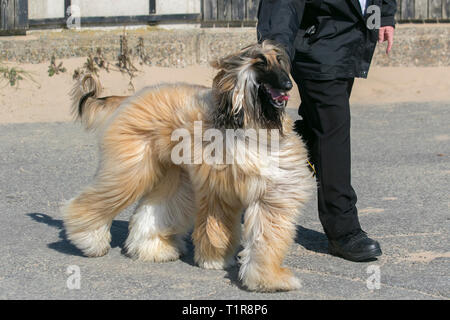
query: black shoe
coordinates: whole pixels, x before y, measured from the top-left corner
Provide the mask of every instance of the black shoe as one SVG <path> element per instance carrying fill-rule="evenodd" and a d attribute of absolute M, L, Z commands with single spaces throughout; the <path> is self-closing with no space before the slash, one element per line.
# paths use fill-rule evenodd
<path fill-rule="evenodd" d="M 382 255 L 382 251 L 378 242 L 369 238 L 365 232 L 361 230 L 356 231 L 348 235 L 336 240 L 329 240 L 329 244 L 328 249 L 330 254 L 341 257 L 348 260 L 356 262 L 360 262 L 374 259 L 376 257 Z"/>

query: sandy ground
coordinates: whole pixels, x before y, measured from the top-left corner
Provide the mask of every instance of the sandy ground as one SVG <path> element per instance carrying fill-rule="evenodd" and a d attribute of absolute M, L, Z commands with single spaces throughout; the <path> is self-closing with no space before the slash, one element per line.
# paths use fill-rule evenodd
<path fill-rule="evenodd" d="M 48 64 L 22 64 L 17 66 L 31 73 L 37 84 L 31 81 L 21 81 L 18 88 L 11 88 L 5 81 L 0 84 L 0 123 L 21 123 L 67 121 L 71 121 L 69 91 L 73 84 L 72 75 L 74 70 L 84 64 L 85 58 L 63 59 L 63 64 L 67 69 L 67 73 L 56 75 L 50 78 L 48 74 Z M 370 71 L 368 80 L 358 79 L 355 84 L 351 100 L 352 104 L 362 104 L 379 105 L 404 102 L 421 102 L 450 101 L 450 67 L 429 67 L 425 68 L 411 67 L 375 67 Z M 205 66 L 197 66 L 180 69 L 143 66 L 142 70 L 134 80 L 135 91 L 143 87 L 164 82 L 185 82 L 206 85 L 210 85 L 215 72 L 212 68 Z M 103 94 L 127 95 L 132 94 L 128 86 L 128 77 L 112 70 L 109 74 L 103 70 L 100 75 L 105 90 Z M 297 87 L 291 91 L 291 99 L 288 106 L 296 109 L 300 103 Z"/>

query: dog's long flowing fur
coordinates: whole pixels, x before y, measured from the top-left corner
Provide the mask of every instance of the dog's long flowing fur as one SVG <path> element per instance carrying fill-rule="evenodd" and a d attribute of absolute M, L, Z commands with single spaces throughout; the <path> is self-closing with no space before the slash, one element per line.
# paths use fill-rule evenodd
<path fill-rule="evenodd" d="M 94 182 L 63 208 L 64 223 L 68 238 L 88 256 L 103 256 L 110 248 L 110 227 L 114 217 L 133 202 L 139 201 L 139 205 L 130 222 L 126 248 L 128 255 L 136 259 L 159 262 L 177 259 L 185 250 L 183 238 L 193 226 L 193 240 L 195 247 L 195 261 L 200 267 L 214 269 L 225 268 L 234 262 L 234 254 L 242 240 L 243 249 L 239 254 L 240 270 L 239 275 L 245 286 L 251 290 L 266 291 L 297 289 L 301 285 L 288 269 L 280 266 L 294 237 L 298 210 L 308 199 L 314 185 L 307 163 L 307 153 L 302 142 L 292 130 L 292 122 L 284 113 L 284 108 L 276 108 L 267 103 L 262 80 L 270 74 L 288 74 L 289 66 L 285 52 L 271 42 L 264 42 L 243 49 L 237 53 L 216 61 L 212 65 L 219 70 L 211 88 L 184 84 L 161 85 L 144 89 L 132 97 L 98 98 L 100 86 L 92 76 L 88 76 L 73 90 L 74 112 L 88 129 L 101 128 L 100 141 L 101 161 Z M 174 130 L 183 128 L 194 134 L 194 121 L 202 121 L 202 130 L 214 128 L 223 132 L 227 129 L 276 129 L 280 134 L 278 155 L 259 156 L 258 150 L 250 150 L 243 161 L 230 164 L 211 164 L 205 163 L 176 165 L 171 159 L 171 152 L 178 142 L 170 139 Z M 244 226 L 241 231 L 241 214 L 245 208 Z M 203 141 L 204 148 L 209 142 Z"/>

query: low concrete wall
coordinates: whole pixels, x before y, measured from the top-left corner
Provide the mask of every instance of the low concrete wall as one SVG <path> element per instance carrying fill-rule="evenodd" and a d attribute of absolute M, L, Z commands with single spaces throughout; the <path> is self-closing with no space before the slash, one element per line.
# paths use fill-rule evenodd
<path fill-rule="evenodd" d="M 135 50 L 139 37 L 143 38 L 146 52 L 150 58 L 152 65 L 168 67 L 181 67 L 197 64 L 205 64 L 213 58 L 226 55 L 256 41 L 256 33 L 254 28 L 217 29 L 195 29 L 166 31 L 155 28 L 144 28 L 135 30 L 128 30 L 129 46 Z M 24 37 L 0 37 L 0 59 L 19 62 L 36 63 L 47 61 L 54 55 L 57 59 L 75 57 L 84 57 L 95 52 L 98 47 L 112 60 L 116 59 L 119 51 L 121 30 L 111 31 L 84 31 L 78 32 L 65 30 L 61 32 L 34 32 Z M 394 48 L 389 57 L 384 53 L 385 45 L 378 46 L 373 61 L 373 65 L 384 66 L 450 66 L 450 24 L 414 25 L 397 25 Z"/>

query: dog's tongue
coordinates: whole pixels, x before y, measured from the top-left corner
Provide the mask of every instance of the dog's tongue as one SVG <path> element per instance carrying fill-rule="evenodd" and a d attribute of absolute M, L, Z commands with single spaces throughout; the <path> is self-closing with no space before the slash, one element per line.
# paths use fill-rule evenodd
<path fill-rule="evenodd" d="M 269 90 L 273 100 L 282 101 L 288 101 L 290 96 L 289 95 L 285 95 L 281 92 L 278 90 L 271 88 L 269 88 Z"/>

